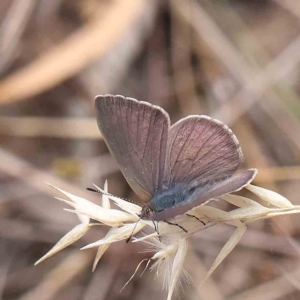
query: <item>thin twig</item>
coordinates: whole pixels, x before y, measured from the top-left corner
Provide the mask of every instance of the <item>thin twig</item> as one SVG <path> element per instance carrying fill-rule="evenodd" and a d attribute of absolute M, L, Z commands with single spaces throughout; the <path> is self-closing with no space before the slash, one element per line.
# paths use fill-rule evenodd
<path fill-rule="evenodd" d="M 300 18 L 300 9 L 299 2 L 294 0 L 272 0 L 280 6 L 288 11 L 293 15 L 299 18 Z"/>
<path fill-rule="evenodd" d="M 231 300 L 273 300 L 282 299 L 296 290 L 296 287 L 287 279 L 285 275 L 281 276 L 269 281 L 256 286 L 232 297 L 228 299 Z M 295 271 L 289 272 L 290 276 L 296 278 L 300 277 L 300 269 L 296 269 Z"/>
<path fill-rule="evenodd" d="M 173 3 L 177 9 L 178 13 L 186 20 L 205 41 L 210 47 L 215 54 L 230 72 L 244 87 L 229 101 L 221 106 L 221 107 L 214 115 L 215 118 L 223 120 L 228 124 L 232 124 L 255 103 L 257 103 L 263 94 L 273 85 L 290 73 L 297 65 L 300 60 L 300 37 L 298 37 L 289 45 L 270 63 L 263 69 L 259 71 L 252 69 L 240 54 L 213 21 L 209 15 L 203 10 L 201 6 L 194 1 L 189 1 L 185 2 L 179 1 L 174 1 Z M 189 18 L 188 10 L 191 4 L 193 7 L 194 18 Z M 269 92 L 268 97 L 277 97 L 274 93 Z M 296 145 L 300 148 L 300 145 Z"/>
<path fill-rule="evenodd" d="M 99 59 L 113 47 L 139 14 L 144 10 L 148 2 L 144 0 L 130 0 L 126 1 L 120 0 L 111 2 L 108 10 L 103 17 L 98 17 L 103 15 L 102 7 L 95 14 L 94 18 L 82 28 L 73 34 L 63 42 L 50 51 L 46 53 L 29 65 L 11 75 L 0 83 L 0 103 L 2 104 L 22 100 L 42 92 L 56 85 L 79 72 L 96 59 Z"/>
<path fill-rule="evenodd" d="M 34 9 L 36 0 L 14 0 L 5 18 L 4 19 L 0 29 L 0 37 L 1 35 L 0 44 L 0 73 L 4 71 L 9 65 L 16 56 L 19 49 L 20 38 L 22 34 L 26 28 L 26 24 L 28 21 Z"/>
<path fill-rule="evenodd" d="M 8 175 L 19 179 L 25 182 L 29 185 L 46 194 L 53 195 L 53 190 L 49 188 L 49 186 L 43 183 L 48 182 L 64 190 L 68 191 L 72 191 L 72 193 L 79 195 L 83 195 L 84 189 L 56 177 L 45 171 L 40 170 L 24 160 L 10 153 L 5 150 L 0 148 L 0 170 Z"/>
<path fill-rule="evenodd" d="M 72 252 L 64 261 L 57 266 L 46 275 L 37 286 L 32 289 L 18 299 L 19 300 L 37 300 L 35 299 L 44 300 L 49 300 L 54 298 L 54 297 L 59 291 L 61 289 L 68 284 L 86 268 L 91 262 L 91 256 L 86 252 Z"/>
<path fill-rule="evenodd" d="M 101 140 L 101 134 L 97 126 L 96 119 L 94 118 L 58 118 L 36 117 L 6 117 L 2 116 L 0 119 L 0 134 L 9 136 L 30 137 L 36 138 L 41 137 L 66 138 L 71 139 L 92 139 Z"/>

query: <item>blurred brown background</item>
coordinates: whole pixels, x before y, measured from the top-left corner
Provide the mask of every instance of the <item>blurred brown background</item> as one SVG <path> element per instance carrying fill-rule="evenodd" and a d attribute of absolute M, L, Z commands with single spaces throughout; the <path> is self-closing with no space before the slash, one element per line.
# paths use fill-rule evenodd
<path fill-rule="evenodd" d="M 32 265 L 78 222 L 76 216 L 63 211 L 64 206 L 52 198 L 58 194 L 46 185 L 45 180 L 69 192 L 100 202 L 99 197 L 84 190 L 93 183 L 102 186 L 105 179 L 109 179 L 109 191 L 119 196 L 134 197 L 103 142 L 96 124 L 93 103 L 94 95 L 111 93 L 125 95 L 160 105 L 169 112 L 173 122 L 188 114 L 207 114 L 230 125 L 240 141 L 245 157 L 245 167 L 255 167 L 259 169 L 255 184 L 278 191 L 295 204 L 300 204 L 300 105 L 299 82 L 300 40 L 300 2 L 293 0 L 193 0 L 77 0 L 0 0 L 0 7 L 0 234 L 0 299 L 42 300 L 47 299 L 82 300 L 119 299 L 166 299 L 166 293 L 161 291 L 161 279 L 154 279 L 156 274 L 147 272 L 142 278 L 136 277 L 121 294 L 119 290 L 132 274 L 139 261 L 149 255 L 140 252 L 143 246 L 121 243 L 112 246 L 100 262 L 95 272 L 91 272 L 95 250 L 79 251 L 79 248 L 102 237 L 107 229 L 98 226 L 77 243 L 36 267 Z M 300 234 L 300 216 L 295 215 L 256 223 L 252 225 L 238 246 L 199 290 L 192 286 L 178 291 L 182 299 L 229 300 L 251 300 L 300 299 L 300 275 L 298 238 Z M 198 287 L 217 254 L 232 232 L 232 227 L 217 226 L 196 235 L 191 241 L 186 267 Z"/>

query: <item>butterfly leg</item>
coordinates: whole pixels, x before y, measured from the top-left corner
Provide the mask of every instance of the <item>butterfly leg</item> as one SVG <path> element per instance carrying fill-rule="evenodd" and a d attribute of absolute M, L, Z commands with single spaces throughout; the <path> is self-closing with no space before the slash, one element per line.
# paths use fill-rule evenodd
<path fill-rule="evenodd" d="M 155 221 L 152 221 L 154 226 L 154 228 L 157 234 L 158 234 L 158 238 L 160 242 L 161 240 L 159 232 L 158 223 L 159 222 L 158 220 L 156 224 Z"/>
<path fill-rule="evenodd" d="M 185 214 L 189 217 L 192 217 L 196 219 L 200 222 L 205 226 L 207 224 L 194 215 L 189 214 Z"/>
<path fill-rule="evenodd" d="M 140 220 L 140 218 L 135 224 L 135 225 L 132 232 L 128 238 L 126 239 L 126 243 L 129 243 L 133 235 L 137 225 Z"/>
<path fill-rule="evenodd" d="M 180 225 L 176 223 L 174 223 L 164 220 L 164 222 L 170 225 L 172 225 L 176 226 L 180 228 L 186 233 L 188 233 L 188 231 Z"/>

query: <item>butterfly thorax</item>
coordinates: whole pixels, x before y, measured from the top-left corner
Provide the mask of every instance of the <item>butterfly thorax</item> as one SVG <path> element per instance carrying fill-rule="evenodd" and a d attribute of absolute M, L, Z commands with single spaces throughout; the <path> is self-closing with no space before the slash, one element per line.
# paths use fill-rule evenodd
<path fill-rule="evenodd" d="M 156 195 L 151 199 L 150 206 L 154 212 L 160 212 L 164 210 L 169 208 L 178 206 L 185 202 L 187 197 L 190 196 L 188 192 L 179 188 L 174 188 L 165 191 Z"/>

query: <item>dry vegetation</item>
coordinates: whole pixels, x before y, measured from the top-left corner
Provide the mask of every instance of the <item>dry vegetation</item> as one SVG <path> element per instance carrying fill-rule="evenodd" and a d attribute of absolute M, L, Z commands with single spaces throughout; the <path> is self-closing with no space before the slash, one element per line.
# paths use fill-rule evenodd
<path fill-rule="evenodd" d="M 73 246 L 35 267 L 34 263 L 77 223 L 76 217 L 63 211 L 64 206 L 53 199 L 57 194 L 43 182 L 47 181 L 67 191 L 100 202 L 99 197 L 84 190 L 94 182 L 102 187 L 106 178 L 113 194 L 130 198 L 134 197 L 102 141 L 95 121 L 93 99 L 96 94 L 117 93 L 158 104 L 169 112 L 173 121 L 188 114 L 208 114 L 230 125 L 240 141 L 245 157 L 245 167 L 257 167 L 259 171 L 254 183 L 281 193 L 296 205 L 300 204 L 300 105 L 299 82 L 300 42 L 300 3 L 292 0 L 247 1 L 243 0 L 169 0 L 113 0 L 52 0 L 0 0 L 0 138 L 1 142 L 0 155 L 0 298 L 5 299 L 39 300 L 50 299 L 79 300 L 123 299 L 163 299 L 159 279 L 154 279 L 154 274 L 147 272 L 141 278 L 137 277 L 119 294 L 121 288 L 147 253 L 137 253 L 142 249 L 139 245 L 122 243 L 113 246 L 103 257 L 94 273 L 91 272 L 95 250 L 78 251 L 79 248 L 102 237 L 108 229 L 97 226 Z M 179 292 L 183 299 L 230 300 L 267 300 L 300 299 L 300 250 L 297 239 L 300 233 L 300 216 L 296 215 L 279 217 L 253 223 L 239 244 L 214 273 L 198 290 L 193 286 Z M 233 231 L 231 227 L 216 226 L 196 234 L 191 241 L 185 267 L 198 287 L 220 250 Z M 231 208 L 224 203 L 218 203 L 222 209 Z"/>

